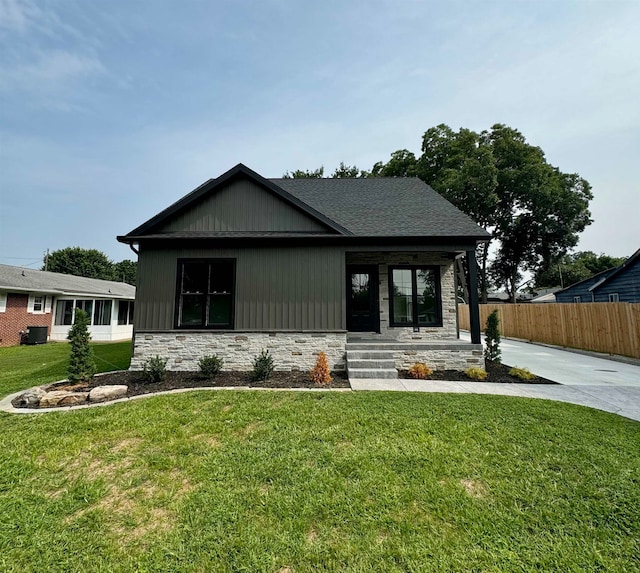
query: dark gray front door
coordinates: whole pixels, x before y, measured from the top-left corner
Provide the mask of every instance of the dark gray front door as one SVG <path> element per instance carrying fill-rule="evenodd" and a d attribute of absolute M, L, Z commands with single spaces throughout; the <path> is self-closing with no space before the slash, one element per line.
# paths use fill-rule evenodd
<path fill-rule="evenodd" d="M 377 266 L 373 265 L 361 266 L 349 265 L 347 269 L 347 330 L 354 332 L 379 332 L 378 287 L 378 273 Z"/>

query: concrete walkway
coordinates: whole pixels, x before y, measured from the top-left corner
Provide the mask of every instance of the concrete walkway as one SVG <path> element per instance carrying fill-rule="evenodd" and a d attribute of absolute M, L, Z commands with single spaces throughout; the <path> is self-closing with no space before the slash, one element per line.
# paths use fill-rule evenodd
<path fill-rule="evenodd" d="M 512 366 L 526 367 L 536 374 L 559 383 L 558 385 L 512 384 L 477 382 L 458 382 L 403 380 L 350 380 L 353 390 L 379 390 L 491 394 L 555 400 L 586 406 L 617 414 L 640 422 L 640 366 L 632 365 L 606 359 L 503 338 L 501 345 L 503 362 Z M 462 332 L 461 339 L 470 341 L 469 334 Z"/>

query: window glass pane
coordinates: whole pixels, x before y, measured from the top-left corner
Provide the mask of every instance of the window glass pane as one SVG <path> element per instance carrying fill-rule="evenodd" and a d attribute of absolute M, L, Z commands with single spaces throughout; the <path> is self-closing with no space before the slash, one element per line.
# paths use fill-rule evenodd
<path fill-rule="evenodd" d="M 225 262 L 215 262 L 211 264 L 211 269 L 209 293 L 231 293 L 233 286 L 233 264 L 230 262 L 223 261 Z"/>
<path fill-rule="evenodd" d="M 393 323 L 413 323 L 412 292 L 412 274 L 410 269 L 392 269 L 393 300 Z"/>
<path fill-rule="evenodd" d="M 217 294 L 209 296 L 209 311 L 208 324 L 211 326 L 231 326 L 231 294 Z"/>
<path fill-rule="evenodd" d="M 129 301 L 129 312 L 128 323 L 126 324 L 133 324 L 134 303 L 134 302 L 135 301 Z"/>
<path fill-rule="evenodd" d="M 43 297 L 41 296 L 35 296 L 34 299 L 34 304 L 33 308 L 34 312 L 41 312 L 43 309 Z"/>
<path fill-rule="evenodd" d="M 73 307 L 73 300 L 58 299 L 56 306 L 55 325 L 72 325 Z"/>
<path fill-rule="evenodd" d="M 180 325 L 185 326 L 203 326 L 204 305 L 203 307 L 204 297 L 200 295 L 182 295 L 181 300 L 181 310 Z"/>
<path fill-rule="evenodd" d="M 89 320 L 91 320 L 93 307 L 93 300 L 76 300 L 75 303 L 75 308 L 79 308 L 87 313 L 89 317 Z"/>
<path fill-rule="evenodd" d="M 199 262 L 197 263 L 183 263 L 182 288 L 182 293 L 207 293 L 209 264 L 205 262 Z"/>
<path fill-rule="evenodd" d="M 351 273 L 351 313 L 369 313 L 370 309 L 370 292 L 369 285 L 370 277 L 368 273 Z"/>
<path fill-rule="evenodd" d="M 118 325 L 124 325 L 128 324 L 129 308 L 129 301 L 124 301 L 120 300 L 118 303 Z"/>
<path fill-rule="evenodd" d="M 435 274 L 433 269 L 419 269 L 416 269 L 417 296 L 418 312 L 418 324 L 432 324 L 436 322 L 436 289 Z"/>
<path fill-rule="evenodd" d="M 111 316 L 112 300 L 96 300 L 95 303 L 94 319 L 93 324 L 96 325 L 111 325 Z"/>

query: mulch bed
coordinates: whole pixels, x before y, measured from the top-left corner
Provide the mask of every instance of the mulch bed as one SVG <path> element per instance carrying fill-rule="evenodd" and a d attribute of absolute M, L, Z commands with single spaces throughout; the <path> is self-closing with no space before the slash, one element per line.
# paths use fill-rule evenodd
<path fill-rule="evenodd" d="M 482 382 L 503 383 L 518 383 L 541 384 L 556 384 L 558 383 L 539 376 L 531 380 L 522 380 L 516 377 L 509 375 L 510 366 L 503 364 L 488 362 L 486 364 L 487 378 Z M 436 370 L 426 379 L 430 380 L 455 381 L 473 382 L 473 380 L 467 377 L 463 371 L 453 370 Z M 408 379 L 412 379 L 409 375 L 407 370 L 403 370 L 399 372 L 399 377 Z"/>
<path fill-rule="evenodd" d="M 61 390 L 88 391 L 97 386 L 116 385 L 128 385 L 127 397 L 184 388 L 219 387 L 231 387 L 246 386 L 257 388 L 350 388 L 345 372 L 332 372 L 333 381 L 329 385 L 320 386 L 310 381 L 308 372 L 274 372 L 267 381 L 252 381 L 250 372 L 221 372 L 212 380 L 203 378 L 196 372 L 189 372 L 167 371 L 165 379 L 160 382 L 151 383 L 143 379 L 141 372 L 119 371 L 95 376 L 89 383 L 72 385 L 67 382 L 62 382 L 52 386 L 48 390 Z"/>

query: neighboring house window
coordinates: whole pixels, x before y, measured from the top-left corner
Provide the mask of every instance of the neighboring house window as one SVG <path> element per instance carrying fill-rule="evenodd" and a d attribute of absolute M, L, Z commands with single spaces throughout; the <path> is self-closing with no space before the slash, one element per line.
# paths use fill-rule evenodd
<path fill-rule="evenodd" d="M 221 259 L 193 260 L 185 259 L 178 262 L 177 309 L 177 326 L 184 328 L 233 328 L 233 319 L 235 268 L 235 259 Z"/>
<path fill-rule="evenodd" d="M 93 305 L 93 300 L 76 300 L 74 307 L 76 309 L 80 309 L 84 311 L 88 314 L 89 320 L 90 322 L 92 317 Z"/>
<path fill-rule="evenodd" d="M 610 293 L 608 296 L 609 303 L 610 302 L 619 302 L 619 294 L 617 293 Z"/>
<path fill-rule="evenodd" d="M 580 303 L 581 301 L 581 296 L 574 296 L 573 298 L 573 302 L 576 303 Z"/>
<path fill-rule="evenodd" d="M 6 312 L 7 298 L 7 293 L 0 293 L 0 313 L 2 313 Z"/>
<path fill-rule="evenodd" d="M 128 325 L 133 324 L 133 313 L 134 301 L 126 301 L 120 300 L 118 304 L 118 325 Z"/>
<path fill-rule="evenodd" d="M 440 284 L 439 275 L 440 269 L 436 267 L 416 267 L 402 266 L 402 267 L 389 267 L 390 295 L 390 306 L 391 326 L 442 326 Z"/>
<path fill-rule="evenodd" d="M 57 301 L 54 322 L 55 325 L 71 325 L 73 322 L 73 317 L 74 301 L 66 299 L 58 299 Z"/>
<path fill-rule="evenodd" d="M 105 326 L 111 324 L 112 302 L 111 300 L 96 300 L 94 307 L 94 315 L 93 325 L 100 325 Z"/>
<path fill-rule="evenodd" d="M 28 302 L 27 312 L 32 313 L 39 314 L 47 312 L 50 312 L 51 308 L 50 309 L 51 298 L 43 295 L 29 295 Z"/>

